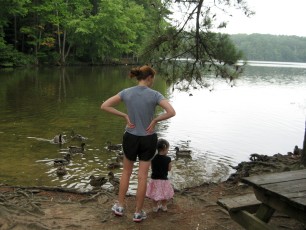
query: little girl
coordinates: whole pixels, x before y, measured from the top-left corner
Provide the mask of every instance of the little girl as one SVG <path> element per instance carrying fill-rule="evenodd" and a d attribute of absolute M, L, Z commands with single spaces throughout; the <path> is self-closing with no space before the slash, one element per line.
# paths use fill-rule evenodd
<path fill-rule="evenodd" d="M 167 212 L 167 201 L 172 198 L 173 198 L 174 194 L 174 190 L 168 178 L 168 173 L 171 169 L 171 158 L 167 155 L 169 148 L 169 142 L 164 139 L 159 139 L 157 143 L 157 150 L 158 152 L 151 162 L 152 171 L 151 175 L 151 179 L 147 186 L 146 196 L 151 199 L 152 199 L 153 203 L 153 212 L 157 212 L 160 209 Z"/>

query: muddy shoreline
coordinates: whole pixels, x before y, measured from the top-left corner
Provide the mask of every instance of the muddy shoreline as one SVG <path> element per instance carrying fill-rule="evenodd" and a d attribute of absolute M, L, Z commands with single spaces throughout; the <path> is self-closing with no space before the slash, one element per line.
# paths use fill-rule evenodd
<path fill-rule="evenodd" d="M 256 155 L 250 155 L 250 161 L 242 162 L 236 166 L 231 166 L 237 171 L 230 176 L 228 180 L 221 183 L 208 183 L 195 187 L 182 190 L 176 192 L 173 200 L 169 203 L 168 212 L 163 212 L 153 213 L 151 210 L 151 202 L 146 199 L 144 208 L 147 212 L 148 218 L 144 221 L 138 224 L 132 221 L 132 216 L 134 211 L 135 197 L 129 195 L 126 199 L 125 215 L 120 218 L 114 216 L 110 211 L 111 206 L 116 199 L 115 192 L 103 189 L 84 193 L 74 190 L 55 187 L 27 187 L 13 186 L 0 184 L 0 230 L 5 229 L 122 229 L 179 229 L 204 229 L 242 229 L 239 225 L 234 222 L 223 209 L 216 204 L 217 200 L 222 197 L 240 195 L 248 193 L 252 193 L 252 189 L 238 180 L 242 177 L 284 171 L 304 169 L 300 162 L 300 155 L 296 155 L 289 153 L 287 155 L 275 154 L 274 156 Z M 273 217 L 270 224 L 276 225 L 280 229 L 289 229 L 302 230 L 306 227 L 281 213 L 276 212 Z"/>

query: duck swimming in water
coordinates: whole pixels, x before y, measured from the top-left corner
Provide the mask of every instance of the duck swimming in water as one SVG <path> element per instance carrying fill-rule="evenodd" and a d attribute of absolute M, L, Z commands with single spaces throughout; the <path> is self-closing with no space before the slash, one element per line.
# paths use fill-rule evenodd
<path fill-rule="evenodd" d="M 176 156 L 178 157 L 182 156 L 180 157 L 190 157 L 191 155 L 191 150 L 180 150 L 179 147 L 175 147 L 176 152 Z"/>
<path fill-rule="evenodd" d="M 85 143 L 82 143 L 80 147 L 78 146 L 71 146 L 67 147 L 69 148 L 69 153 L 83 153 L 85 149 L 85 147 L 84 149 Z"/>
<path fill-rule="evenodd" d="M 100 176 L 98 177 L 94 177 L 96 176 L 92 175 L 89 177 L 90 181 L 90 185 L 96 188 L 100 187 L 105 184 L 108 180 L 104 177 Z"/>
<path fill-rule="evenodd" d="M 65 166 L 61 165 L 63 166 L 59 166 L 56 171 L 57 175 L 59 176 L 63 176 L 67 174 L 67 170 L 66 170 Z"/>
<path fill-rule="evenodd" d="M 54 166 L 60 166 L 67 165 L 69 164 L 71 159 L 71 155 L 68 153 L 63 157 L 65 158 L 60 158 L 52 160 L 54 161 Z"/>
<path fill-rule="evenodd" d="M 109 140 L 107 143 L 107 149 L 111 151 L 118 151 L 122 150 L 122 145 L 120 144 L 112 144 Z"/>
<path fill-rule="evenodd" d="M 82 142 L 88 139 L 88 138 L 85 137 L 79 134 L 77 134 L 73 131 L 71 131 L 71 140 L 81 141 Z"/>
<path fill-rule="evenodd" d="M 121 162 L 119 158 L 116 158 L 116 162 L 113 162 L 109 163 L 107 167 L 109 168 L 107 169 L 111 169 L 120 168 L 122 165 L 122 160 Z"/>

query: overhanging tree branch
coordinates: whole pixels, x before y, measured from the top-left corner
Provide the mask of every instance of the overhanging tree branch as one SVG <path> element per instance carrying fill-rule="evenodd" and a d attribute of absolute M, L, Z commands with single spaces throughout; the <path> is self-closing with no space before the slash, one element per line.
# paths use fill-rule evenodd
<path fill-rule="evenodd" d="M 226 7 L 230 7 L 241 8 L 244 12 L 248 11 L 243 0 L 238 1 L 234 0 L 219 0 L 217 6 L 217 2 L 205 2 L 203 0 L 190 1 L 175 1 L 176 4 L 182 4 L 183 8 L 186 9 L 185 15 L 188 15 L 181 25 L 176 26 L 170 25 L 159 31 L 158 35 L 152 39 L 148 46 L 143 50 L 144 57 L 149 57 L 149 62 L 152 62 L 159 67 L 171 70 L 165 65 L 173 64 L 171 71 L 165 76 L 174 75 L 176 76 L 169 77 L 176 82 L 186 80 L 190 86 L 193 81 L 205 85 L 201 79 L 207 74 L 211 75 L 211 71 L 215 71 L 215 76 L 219 76 L 231 80 L 237 78 L 242 71 L 242 66 L 237 65 L 237 61 L 242 59 L 242 52 L 238 51 L 230 40 L 229 36 L 214 32 L 214 22 L 216 18 L 216 14 L 213 7 L 218 8 L 215 10 L 220 10 L 221 4 L 224 8 L 224 13 Z M 170 4 L 170 0 L 164 2 Z M 160 25 L 158 28 L 162 28 Z"/>

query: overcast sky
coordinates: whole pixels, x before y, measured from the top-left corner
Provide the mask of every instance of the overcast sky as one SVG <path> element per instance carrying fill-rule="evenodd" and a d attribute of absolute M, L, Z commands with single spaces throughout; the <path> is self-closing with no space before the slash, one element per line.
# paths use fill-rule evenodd
<path fill-rule="evenodd" d="M 294 35 L 306 37 L 306 0 L 247 0 L 249 7 L 256 13 L 251 18 L 247 18 L 241 13 L 236 12 L 231 19 L 228 24 L 227 28 L 219 32 L 232 34 L 243 33 L 249 34 L 254 33 L 268 34 L 281 35 Z"/>

